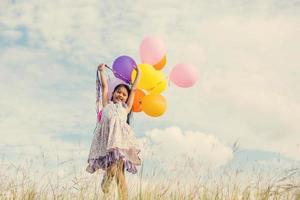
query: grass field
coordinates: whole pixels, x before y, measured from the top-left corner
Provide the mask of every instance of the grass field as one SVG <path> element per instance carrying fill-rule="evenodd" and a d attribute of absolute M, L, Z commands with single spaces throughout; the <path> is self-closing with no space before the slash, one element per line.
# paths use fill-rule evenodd
<path fill-rule="evenodd" d="M 300 199 L 300 168 L 293 168 L 287 170 L 264 172 L 257 170 L 253 170 L 245 172 L 231 169 L 216 172 L 196 173 L 190 177 L 186 176 L 169 176 L 165 173 L 156 173 L 154 170 L 152 173 L 144 174 L 142 168 L 137 175 L 131 175 L 127 174 L 127 179 L 130 199 L 138 200 L 142 199 L 147 200 L 159 199 L 164 200 L 174 199 L 178 200 L 191 199 L 212 199 L 216 200 L 221 199 L 226 199 L 230 200 L 241 199 L 245 200 L 250 199 L 260 200 L 269 199 L 291 199 L 296 200 Z M 92 175 L 85 172 L 83 168 L 79 170 L 74 166 L 70 165 L 67 167 L 67 171 L 63 172 L 58 168 L 46 171 L 46 166 L 37 169 L 31 161 L 21 166 L 16 166 L 11 163 L 7 163 L 1 162 L 0 175 L 0 199 L 81 199 L 103 199 L 103 195 L 100 188 L 100 184 L 102 176 L 102 171 Z M 118 199 L 115 182 L 111 188 L 111 199 Z"/>

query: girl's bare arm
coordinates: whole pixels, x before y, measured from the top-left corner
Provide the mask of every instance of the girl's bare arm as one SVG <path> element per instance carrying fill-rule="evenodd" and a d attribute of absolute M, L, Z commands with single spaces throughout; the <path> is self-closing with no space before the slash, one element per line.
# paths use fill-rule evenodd
<path fill-rule="evenodd" d="M 98 67 L 98 77 L 100 77 L 102 89 L 102 106 L 105 107 L 108 103 L 108 85 L 107 80 L 105 76 L 104 71 L 105 64 L 100 64 Z"/>

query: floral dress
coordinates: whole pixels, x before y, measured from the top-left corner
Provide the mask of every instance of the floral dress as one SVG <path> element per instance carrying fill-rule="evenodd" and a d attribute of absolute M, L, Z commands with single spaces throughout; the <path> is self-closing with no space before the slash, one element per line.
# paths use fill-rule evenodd
<path fill-rule="evenodd" d="M 90 173 L 94 173 L 97 169 L 101 169 L 105 170 L 113 164 L 120 160 L 124 160 L 126 170 L 134 174 L 137 172 L 136 165 L 141 165 L 141 160 L 138 155 L 140 151 L 139 148 L 139 144 L 130 126 L 126 123 L 127 117 L 127 105 L 121 102 L 117 103 L 110 102 L 102 109 L 102 114 L 101 121 L 97 123 L 92 142 L 88 159 L 88 167 L 85 169 Z"/>

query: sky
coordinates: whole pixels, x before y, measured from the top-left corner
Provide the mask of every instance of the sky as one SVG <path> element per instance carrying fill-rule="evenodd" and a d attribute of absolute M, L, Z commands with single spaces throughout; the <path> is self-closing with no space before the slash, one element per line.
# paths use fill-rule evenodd
<path fill-rule="evenodd" d="M 1 160 L 11 163 L 22 163 L 29 159 L 38 162 L 42 160 L 49 162 L 49 168 L 56 163 L 65 163 L 72 159 L 80 169 L 85 167 L 96 121 L 95 104 L 95 72 L 99 63 L 106 63 L 111 66 L 114 60 L 121 55 L 129 55 L 140 64 L 139 45 L 145 36 L 156 36 L 163 40 L 167 49 L 167 64 L 162 72 L 167 76 L 176 64 L 182 62 L 192 63 L 199 70 L 199 80 L 193 87 L 184 89 L 178 87 L 170 82 L 166 90 L 162 94 L 167 100 L 167 109 L 162 117 L 152 118 L 142 113 L 134 114 L 133 130 L 143 145 L 142 154 L 145 164 L 150 170 L 156 163 L 163 171 L 171 171 L 175 166 L 179 169 L 186 167 L 186 163 L 193 163 L 193 167 L 202 169 L 226 167 L 230 165 L 246 168 L 253 166 L 278 166 L 282 168 L 300 165 L 300 64 L 299 60 L 300 44 L 300 0 L 285 1 L 273 0 L 236 1 L 232 0 L 212 1 L 183 1 L 175 0 L 157 1 L 133 1 L 63 0 L 44 1 L 34 0 L 0 0 L 0 7 L 0 136 Z"/>

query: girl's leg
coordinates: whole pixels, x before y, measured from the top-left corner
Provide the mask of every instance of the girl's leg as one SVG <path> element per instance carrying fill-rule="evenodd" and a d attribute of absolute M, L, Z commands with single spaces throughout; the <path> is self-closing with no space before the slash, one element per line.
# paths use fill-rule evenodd
<path fill-rule="evenodd" d="M 124 161 L 120 160 L 121 161 L 118 161 L 117 165 L 116 180 L 118 188 L 119 199 L 122 200 L 127 200 L 128 198 L 127 184 L 126 183 L 124 169 L 125 171 Z"/>
<path fill-rule="evenodd" d="M 109 190 L 111 183 L 112 182 L 117 170 L 117 164 L 115 164 L 113 165 L 108 168 L 107 169 L 104 174 L 103 177 L 101 184 L 101 186 L 103 193 L 107 194 L 108 192 L 109 194 Z"/>

